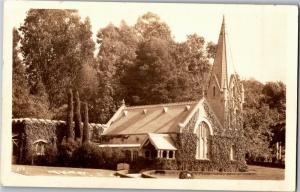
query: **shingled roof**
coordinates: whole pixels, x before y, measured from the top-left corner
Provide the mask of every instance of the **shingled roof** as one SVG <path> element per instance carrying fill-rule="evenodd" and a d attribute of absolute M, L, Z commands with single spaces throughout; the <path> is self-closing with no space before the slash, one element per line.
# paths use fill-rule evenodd
<path fill-rule="evenodd" d="M 113 135 L 136 134 L 159 133 L 176 133 L 180 131 L 180 124 L 184 123 L 189 116 L 196 107 L 199 101 L 194 102 L 176 103 L 167 104 L 149 105 L 142 106 L 128 107 L 124 105 L 121 107 L 119 109 L 107 124 L 107 127 L 102 135 Z"/>

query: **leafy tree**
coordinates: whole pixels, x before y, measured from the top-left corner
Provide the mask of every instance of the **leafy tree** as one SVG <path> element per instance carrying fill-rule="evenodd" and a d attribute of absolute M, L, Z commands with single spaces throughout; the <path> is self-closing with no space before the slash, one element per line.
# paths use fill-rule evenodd
<path fill-rule="evenodd" d="M 270 154 L 270 151 L 268 147 L 268 141 L 264 133 L 267 132 L 267 126 L 262 124 L 267 116 L 267 112 L 268 108 L 267 107 L 263 108 L 266 110 L 261 110 L 261 104 L 260 102 L 262 95 L 261 93 L 263 88 L 263 84 L 253 79 L 252 80 L 244 81 L 243 83 L 245 90 L 244 118 L 244 133 L 247 141 L 249 145 L 246 150 L 247 156 L 252 159 L 266 154 Z"/>
<path fill-rule="evenodd" d="M 135 28 L 137 31 L 138 35 L 142 42 L 143 41 L 147 41 L 151 39 L 153 37 L 163 39 L 168 41 L 172 40 L 171 33 L 171 32 L 168 25 L 164 22 L 161 21 L 159 16 L 153 13 L 149 12 L 139 17 L 135 26 Z"/>
<path fill-rule="evenodd" d="M 207 54 L 205 46 L 205 42 L 204 38 L 197 35 L 197 34 L 187 35 L 187 41 L 180 43 L 175 44 L 175 50 L 173 54 L 175 59 L 177 71 L 178 76 L 182 79 L 181 82 L 185 82 L 181 87 L 184 91 L 184 95 L 180 95 L 181 99 L 177 100 L 195 100 L 199 99 L 202 95 L 202 91 L 206 86 L 208 78 L 209 73 L 211 68 Z"/>
<path fill-rule="evenodd" d="M 134 103 L 132 99 L 133 96 L 137 98 L 137 104 L 148 104 L 155 103 L 170 102 L 169 95 L 168 87 L 168 83 L 172 77 L 174 73 L 172 73 L 175 68 L 174 63 L 171 56 L 168 48 L 169 42 L 165 40 L 157 38 L 152 38 L 148 41 L 140 43 L 137 53 L 136 65 L 131 68 L 128 77 L 127 82 L 132 87 L 128 87 L 128 93 L 131 97 L 127 98 L 129 102 Z"/>
<path fill-rule="evenodd" d="M 89 19 L 82 22 L 76 10 L 36 9 L 30 9 L 27 13 L 24 23 L 19 29 L 21 33 L 21 46 L 20 48 L 28 77 L 30 89 L 30 92 L 35 95 L 38 90 L 39 84 L 43 85 L 48 96 L 50 104 L 50 108 L 60 107 L 65 101 L 64 96 L 67 88 L 74 87 L 78 82 L 79 73 L 84 63 L 93 57 L 94 43 L 91 38 L 92 34 Z"/>
<path fill-rule="evenodd" d="M 18 44 L 19 44 L 21 38 L 19 34 L 17 29 L 13 28 L 13 70 L 12 89 L 13 87 L 12 94 L 13 108 L 12 112 L 13 118 L 24 117 L 46 118 L 50 118 L 52 114 L 48 110 L 49 106 L 48 99 L 47 95 L 45 94 L 45 90 L 42 84 L 38 83 L 36 87 L 36 91 L 34 95 L 31 94 L 29 89 L 28 80 L 26 73 L 26 67 L 23 63 L 19 56 L 20 52 Z"/>
<path fill-rule="evenodd" d="M 13 87 L 12 85 L 13 91 L 12 89 L 13 113 L 13 117 L 21 117 L 23 114 L 27 116 L 32 114 L 30 113 L 32 112 L 25 110 L 29 108 L 27 103 L 29 95 L 28 86 L 26 81 L 27 81 L 25 74 L 25 69 L 24 65 L 22 65 L 21 61 L 18 56 L 19 52 L 18 45 L 20 38 L 17 29 L 14 28 L 13 31 L 13 77 L 12 81 Z"/>
<path fill-rule="evenodd" d="M 269 82 L 267 83 L 266 83 L 262 91 L 265 97 L 264 98 L 264 102 L 269 104 L 270 108 L 274 109 L 275 108 L 283 112 L 285 112 L 286 94 L 286 88 L 285 84 L 282 83 L 284 82 Z"/>
<path fill-rule="evenodd" d="M 212 42 L 208 42 L 207 46 L 206 47 L 207 54 L 208 58 L 210 58 L 214 59 L 216 55 L 217 44 L 216 44 Z"/>
<path fill-rule="evenodd" d="M 124 81 L 123 80 L 127 70 L 130 66 L 134 65 L 138 40 L 135 29 L 133 27 L 129 26 L 123 21 L 119 27 L 110 24 L 104 28 L 100 29 L 97 35 L 97 42 L 100 46 L 100 50 L 97 57 L 97 62 L 98 76 L 99 82 L 97 92 L 97 97 L 102 99 L 96 99 L 93 103 L 96 107 L 102 111 L 95 111 L 95 114 L 98 114 L 97 119 L 101 118 L 100 122 L 105 122 L 108 120 L 119 105 L 119 103 L 125 96 L 127 91 L 125 86 L 123 85 Z"/>
<path fill-rule="evenodd" d="M 265 85 L 253 79 L 243 82 L 245 89 L 244 119 L 244 133 L 249 145 L 248 144 L 247 151 L 247 156 L 248 160 L 266 160 L 271 158 L 274 153 L 274 144 L 279 141 L 285 144 L 285 85 L 281 82 L 269 82 L 265 84 Z"/>
<path fill-rule="evenodd" d="M 269 107 L 271 111 L 272 109 L 272 123 L 270 124 L 270 128 L 273 135 L 270 145 L 272 146 L 276 144 L 276 142 L 280 142 L 285 145 L 285 136 L 286 128 L 285 130 L 286 109 L 286 87 L 284 83 L 282 82 L 267 82 L 264 87 L 262 91 L 264 98 L 262 99 Z"/>

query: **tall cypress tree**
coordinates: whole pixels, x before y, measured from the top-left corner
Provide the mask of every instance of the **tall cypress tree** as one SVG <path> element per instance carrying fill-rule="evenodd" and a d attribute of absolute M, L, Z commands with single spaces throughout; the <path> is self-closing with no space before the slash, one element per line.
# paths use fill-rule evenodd
<path fill-rule="evenodd" d="M 75 105 L 74 114 L 75 128 L 74 126 L 75 130 L 75 138 L 76 142 L 77 140 L 81 141 L 82 135 L 81 122 L 83 121 L 81 121 L 80 104 L 80 100 L 78 91 L 76 91 L 75 94 Z"/>
<path fill-rule="evenodd" d="M 74 135 L 72 123 L 73 123 L 73 93 L 71 89 L 69 89 L 68 94 L 68 107 L 67 122 L 66 121 L 67 125 L 67 140 L 69 141 L 74 140 Z"/>
<path fill-rule="evenodd" d="M 89 143 L 89 126 L 88 121 L 89 123 L 88 114 L 88 105 L 85 101 L 84 106 L 84 117 L 83 132 L 82 143 Z"/>

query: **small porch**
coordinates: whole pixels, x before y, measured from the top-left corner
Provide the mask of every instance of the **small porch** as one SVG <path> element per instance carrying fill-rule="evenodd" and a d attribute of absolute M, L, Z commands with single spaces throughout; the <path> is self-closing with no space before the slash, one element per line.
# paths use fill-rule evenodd
<path fill-rule="evenodd" d="M 177 150 L 171 137 L 167 134 L 157 134 L 149 133 L 147 138 L 143 143 L 140 150 L 142 154 L 142 156 L 148 159 L 175 159 L 176 152 Z"/>

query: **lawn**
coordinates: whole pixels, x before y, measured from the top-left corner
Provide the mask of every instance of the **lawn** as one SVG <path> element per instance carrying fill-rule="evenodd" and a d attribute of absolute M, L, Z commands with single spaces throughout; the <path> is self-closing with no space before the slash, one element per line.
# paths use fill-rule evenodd
<path fill-rule="evenodd" d="M 76 168 L 56 167 L 37 166 L 19 165 L 12 165 L 12 171 L 23 175 L 37 176 L 38 175 L 48 176 L 52 175 L 57 176 L 81 176 L 100 177 L 115 177 L 115 171 L 111 170 L 100 169 L 96 169 Z"/>
<path fill-rule="evenodd" d="M 104 177 L 115 177 L 115 171 L 112 170 L 98 169 L 72 168 L 60 167 L 33 166 L 21 165 L 13 165 L 12 168 L 13 172 L 18 173 L 24 175 L 29 175 L 33 176 L 40 175 L 48 176 L 52 175 L 61 176 L 81 176 Z M 227 179 L 248 180 L 284 180 L 284 173 L 285 169 L 278 168 L 274 168 L 258 166 L 248 166 L 249 171 L 255 173 L 250 175 L 244 174 L 246 175 L 196 175 L 194 179 Z M 174 174 L 174 175 L 161 174 L 157 174 L 153 176 L 155 176 L 158 178 L 178 178 L 178 176 Z M 140 177 L 139 173 L 138 175 L 133 175 L 136 177 Z"/>
<path fill-rule="evenodd" d="M 278 168 L 274 168 L 258 166 L 248 166 L 248 170 L 249 172 L 253 172 L 255 174 L 248 175 L 250 174 L 240 175 L 197 175 L 196 174 L 195 179 L 227 179 L 246 180 L 283 180 L 284 178 L 285 169 Z M 158 175 L 154 175 L 158 178 L 178 178 L 178 176 L 176 175 L 170 175 L 156 174 Z"/>

